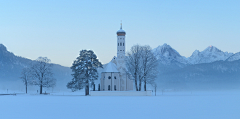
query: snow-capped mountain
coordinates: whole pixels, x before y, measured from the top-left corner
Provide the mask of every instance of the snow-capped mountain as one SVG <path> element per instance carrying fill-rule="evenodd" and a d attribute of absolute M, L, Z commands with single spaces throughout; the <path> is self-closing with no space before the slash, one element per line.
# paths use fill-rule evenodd
<path fill-rule="evenodd" d="M 207 47 L 204 51 L 200 52 L 199 50 L 195 50 L 189 59 L 182 56 L 175 50 L 170 46 L 166 44 L 156 47 L 153 51 L 159 60 L 159 73 L 157 81 L 159 86 L 163 88 L 178 88 L 182 89 L 191 88 L 230 88 L 237 88 L 240 83 L 240 78 L 239 80 L 240 72 L 240 52 L 235 54 L 226 52 L 224 52 L 213 46 Z"/>
<path fill-rule="evenodd" d="M 156 55 L 160 62 L 161 63 L 167 65 L 176 64 L 176 62 L 179 66 L 180 64 L 187 65 L 197 64 L 206 63 L 211 63 L 217 61 L 234 61 L 240 59 L 240 52 L 235 54 L 227 52 L 224 52 L 213 46 L 210 46 L 201 52 L 199 50 L 195 50 L 190 57 L 186 58 L 187 57 L 182 56 L 174 49 L 169 45 L 167 44 L 163 44 L 163 45 L 153 49 L 153 51 Z"/>
<path fill-rule="evenodd" d="M 224 52 L 213 46 L 211 46 L 207 47 L 204 51 L 201 52 L 197 50 L 194 51 L 192 55 L 188 58 L 188 62 L 191 64 L 209 63 L 217 61 L 222 61 L 220 60 L 224 61 L 229 58 L 229 57 L 233 55 L 233 53 Z"/>
<path fill-rule="evenodd" d="M 177 63 L 188 64 L 186 57 L 181 56 L 178 52 L 169 45 L 168 44 L 164 44 L 161 46 L 156 47 L 158 48 L 153 49 L 154 54 L 155 54 L 162 64 L 164 64 L 168 65 L 173 63 Z"/>
<path fill-rule="evenodd" d="M 240 58 L 240 52 L 236 53 L 231 56 L 227 59 L 225 60 L 228 61 L 232 61 L 239 60 Z"/>

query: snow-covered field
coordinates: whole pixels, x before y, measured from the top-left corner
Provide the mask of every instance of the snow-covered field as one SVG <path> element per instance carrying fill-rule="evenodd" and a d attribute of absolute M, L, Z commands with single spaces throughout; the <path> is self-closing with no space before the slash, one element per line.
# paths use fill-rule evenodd
<path fill-rule="evenodd" d="M 129 119 L 197 119 L 240 119 L 240 91 L 215 91 L 217 92 L 209 91 L 203 92 L 164 92 L 163 95 L 160 93 L 156 96 L 148 96 L 150 97 L 143 96 L 111 96 L 103 97 L 97 96 L 98 97 L 90 96 L 82 96 L 83 93 L 54 93 L 50 95 L 26 94 L 18 94 L 15 96 L 10 95 L 6 96 L 0 96 L 0 119 Z M 77 94 L 81 94 L 80 96 Z"/>

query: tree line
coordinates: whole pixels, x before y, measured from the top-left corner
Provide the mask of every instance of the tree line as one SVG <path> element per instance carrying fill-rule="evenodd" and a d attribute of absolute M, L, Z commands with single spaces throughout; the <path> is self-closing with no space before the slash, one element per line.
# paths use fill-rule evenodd
<path fill-rule="evenodd" d="M 146 45 L 143 46 L 139 45 L 134 45 L 127 53 L 125 60 L 126 69 L 125 70 L 128 78 L 134 81 L 136 91 L 141 91 L 142 83 L 145 91 L 147 90 L 147 84 L 150 84 L 156 87 L 155 80 L 158 72 L 157 71 L 158 63 L 157 59 L 150 46 Z M 91 50 L 81 50 L 79 55 L 76 59 L 72 64 L 71 69 L 73 73 L 72 76 L 73 77 L 71 81 L 66 84 L 67 88 L 75 91 L 85 89 L 85 95 L 89 95 L 90 87 L 95 88 L 94 81 L 98 79 L 98 75 L 97 68 L 103 68 L 102 63 L 97 59 L 97 55 Z M 24 68 L 22 71 L 21 77 L 26 87 L 26 94 L 28 85 L 35 85 L 39 86 L 41 95 L 43 87 L 49 88 L 50 87 L 54 87 L 56 84 L 56 80 L 53 76 L 52 69 L 52 64 L 50 64 L 50 59 L 43 57 L 39 57 L 35 62 L 30 65 L 30 67 Z"/>
<path fill-rule="evenodd" d="M 125 71 L 126 71 L 128 78 L 132 79 L 135 83 L 135 87 L 136 91 L 141 91 L 142 84 L 143 82 L 145 92 L 147 89 L 147 84 L 150 84 L 156 87 L 155 80 L 157 75 L 157 71 L 158 63 L 155 55 L 152 51 L 151 47 L 147 45 L 143 46 L 137 45 L 133 45 L 128 53 L 127 51 L 127 56 L 125 57 L 126 67 Z M 82 50 L 79 55 L 73 63 L 71 67 L 73 73 L 72 76 L 73 76 L 72 81 L 71 81 L 67 84 L 67 88 L 71 89 L 73 91 L 80 90 L 84 88 L 85 88 L 85 95 L 89 95 L 89 87 L 94 87 L 95 89 L 94 81 L 98 79 L 98 75 L 97 68 L 103 68 L 103 66 L 101 62 L 97 59 L 97 57 L 92 50 Z"/>

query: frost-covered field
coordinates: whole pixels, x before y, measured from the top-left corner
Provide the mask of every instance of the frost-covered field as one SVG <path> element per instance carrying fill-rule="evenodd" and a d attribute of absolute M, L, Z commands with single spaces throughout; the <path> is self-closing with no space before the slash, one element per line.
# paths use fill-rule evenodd
<path fill-rule="evenodd" d="M 94 119 L 162 119 L 229 119 L 240 119 L 240 91 L 227 91 L 221 92 L 217 92 L 165 92 L 156 96 L 145 97 L 143 96 L 129 97 L 119 96 L 109 97 L 77 96 L 77 94 L 83 94 L 81 93 L 53 93 L 53 95 L 22 94 L 18 94 L 15 96 L 0 96 L 0 119 L 87 119 L 85 118 Z"/>

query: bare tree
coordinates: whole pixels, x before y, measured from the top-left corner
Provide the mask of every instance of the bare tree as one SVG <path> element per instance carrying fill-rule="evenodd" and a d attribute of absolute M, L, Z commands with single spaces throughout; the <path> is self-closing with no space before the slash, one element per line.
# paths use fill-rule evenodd
<path fill-rule="evenodd" d="M 136 91 L 141 91 L 142 83 L 143 81 L 144 83 L 144 89 L 146 92 L 146 85 L 148 84 L 152 84 L 156 78 L 157 74 L 157 69 L 158 63 L 156 57 L 153 53 L 151 47 L 146 45 L 146 46 L 135 45 L 131 48 L 130 52 L 127 53 L 126 62 L 127 72 L 128 70 L 128 76 L 133 78 L 135 82 L 135 85 Z"/>
<path fill-rule="evenodd" d="M 155 80 L 157 76 L 158 72 L 157 68 L 158 66 L 158 61 L 156 57 L 152 51 L 152 48 L 150 46 L 146 45 L 147 46 L 142 46 L 141 49 L 142 50 L 141 59 L 140 69 L 142 77 L 139 77 L 143 79 L 141 79 L 144 83 L 144 91 L 146 91 L 146 86 L 147 84 L 151 84 L 154 83 Z"/>
<path fill-rule="evenodd" d="M 157 84 L 155 83 L 150 84 L 154 87 L 155 92 L 155 96 L 156 96 L 157 86 Z"/>
<path fill-rule="evenodd" d="M 30 82 L 31 78 L 30 69 L 28 68 L 23 68 L 21 73 L 21 77 L 20 77 L 22 80 L 26 88 L 26 94 L 27 92 L 27 88 Z"/>
<path fill-rule="evenodd" d="M 126 66 L 128 73 L 129 78 L 133 78 L 134 79 L 136 91 L 139 91 L 138 82 L 140 83 L 138 75 L 139 73 L 139 69 L 141 50 L 141 46 L 139 45 L 136 45 L 132 46 L 129 52 L 127 52 L 126 62 Z"/>
<path fill-rule="evenodd" d="M 40 88 L 40 94 L 42 94 L 42 91 L 43 87 L 48 87 L 46 88 L 53 87 L 54 87 L 56 83 L 56 79 L 54 78 L 53 77 L 52 68 L 52 64 L 50 64 L 50 59 L 49 59 L 46 57 L 40 57 L 35 61 L 37 62 L 34 62 L 30 68 L 31 75 L 33 80 L 32 79 L 31 84 L 36 85 L 38 85 Z"/>

